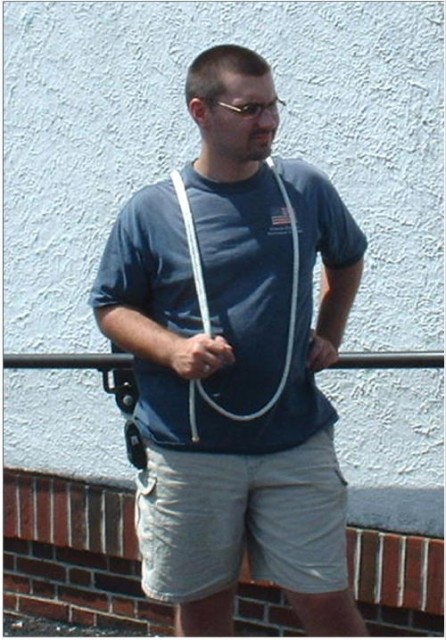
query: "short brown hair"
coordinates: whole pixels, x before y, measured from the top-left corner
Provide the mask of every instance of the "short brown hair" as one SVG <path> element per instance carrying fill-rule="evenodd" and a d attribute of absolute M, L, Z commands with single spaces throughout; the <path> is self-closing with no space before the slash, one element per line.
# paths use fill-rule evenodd
<path fill-rule="evenodd" d="M 198 97 L 210 104 L 214 103 L 218 96 L 224 92 L 225 88 L 221 79 L 221 71 L 229 71 L 245 75 L 262 76 L 271 71 L 270 66 L 263 57 L 251 50 L 237 45 L 218 45 L 203 52 L 193 61 L 188 70 L 185 89 L 186 99 L 188 105 L 193 98 Z"/>

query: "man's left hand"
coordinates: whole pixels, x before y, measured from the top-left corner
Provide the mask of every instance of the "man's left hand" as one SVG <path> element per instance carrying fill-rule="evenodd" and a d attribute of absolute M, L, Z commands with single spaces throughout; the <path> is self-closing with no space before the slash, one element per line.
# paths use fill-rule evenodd
<path fill-rule="evenodd" d="M 334 345 L 328 340 L 316 334 L 313 335 L 307 362 L 307 366 L 311 371 L 316 372 L 320 371 L 329 367 L 339 360 L 338 352 Z"/>

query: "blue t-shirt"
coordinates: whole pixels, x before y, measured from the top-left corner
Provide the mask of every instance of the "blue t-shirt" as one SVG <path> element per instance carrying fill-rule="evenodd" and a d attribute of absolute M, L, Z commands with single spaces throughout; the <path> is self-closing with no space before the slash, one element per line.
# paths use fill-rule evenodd
<path fill-rule="evenodd" d="M 236 363 L 217 372 L 202 384 L 218 405 L 235 414 L 252 414 L 262 408 L 275 393 L 281 378 L 285 361 L 290 313 L 293 255 L 291 227 L 283 198 L 271 169 L 263 162 L 257 173 L 250 179 L 234 183 L 222 183 L 203 178 L 189 164 L 181 172 L 186 188 L 196 228 L 213 331 L 213 335 L 223 335 L 233 348 Z M 134 415 L 144 435 L 157 445 L 198 451 L 252 454 L 273 452 L 298 445 L 320 429 L 334 423 L 338 417 L 332 405 L 316 386 L 314 376 L 305 366 L 309 345 L 312 314 L 313 269 L 318 251 L 329 268 L 344 268 L 360 260 L 366 249 L 366 239 L 326 176 L 304 161 L 276 159 L 275 164 L 282 178 L 298 219 L 299 259 L 298 308 L 291 369 L 283 395 L 267 414 L 248 422 L 239 422 L 220 415 L 196 393 L 196 413 L 200 442 L 192 443 L 189 416 L 189 383 L 169 369 L 145 360 L 135 359 L 135 371 L 140 395 Z M 203 331 L 182 215 L 172 182 L 168 179 L 138 191 L 122 210 L 111 232 L 90 297 L 91 306 L 128 305 L 137 308 L 163 326 L 186 337 Z"/>

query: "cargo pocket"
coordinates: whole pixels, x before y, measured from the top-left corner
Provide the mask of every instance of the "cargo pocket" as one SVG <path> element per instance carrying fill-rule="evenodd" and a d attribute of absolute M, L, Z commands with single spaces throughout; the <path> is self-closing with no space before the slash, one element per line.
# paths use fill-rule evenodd
<path fill-rule="evenodd" d="M 149 467 L 142 470 L 137 473 L 136 480 L 137 494 L 141 493 L 143 495 L 150 495 L 154 491 L 156 484 L 157 479 L 155 471 Z"/>
<path fill-rule="evenodd" d="M 139 543 L 140 552 L 146 562 L 153 554 L 154 535 L 153 535 L 155 524 L 156 494 L 157 479 L 156 474 L 152 469 L 146 469 L 139 472 L 136 478 L 135 517 L 135 528 Z"/>

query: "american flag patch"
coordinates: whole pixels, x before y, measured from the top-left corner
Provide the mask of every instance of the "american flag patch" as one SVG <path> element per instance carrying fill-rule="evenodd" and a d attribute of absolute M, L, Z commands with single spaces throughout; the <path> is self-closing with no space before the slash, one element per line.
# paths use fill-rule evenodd
<path fill-rule="evenodd" d="M 290 225 L 291 221 L 289 213 L 287 209 L 288 208 L 281 208 L 280 210 L 280 214 L 274 215 L 271 216 L 271 221 L 273 226 L 277 226 Z"/>

